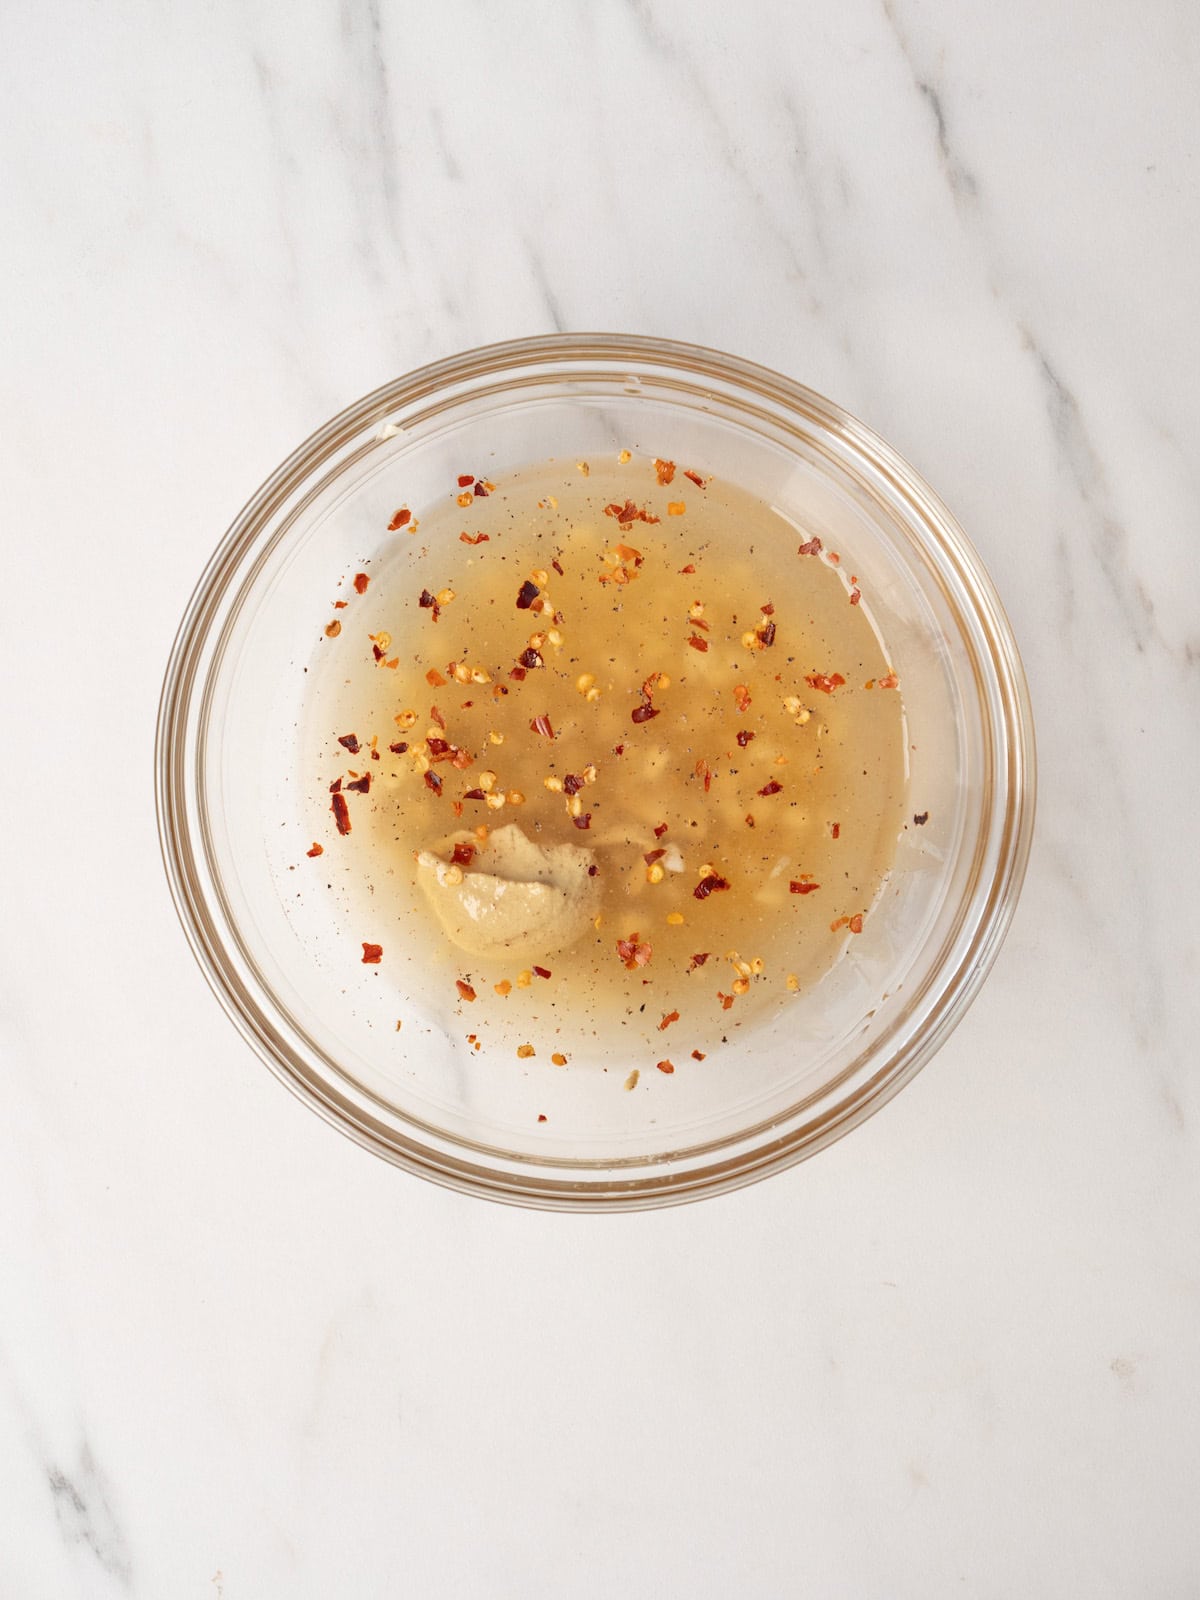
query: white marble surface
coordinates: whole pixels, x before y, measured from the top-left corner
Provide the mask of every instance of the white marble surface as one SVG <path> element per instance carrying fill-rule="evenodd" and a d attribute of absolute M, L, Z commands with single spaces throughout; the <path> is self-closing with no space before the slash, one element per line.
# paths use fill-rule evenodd
<path fill-rule="evenodd" d="M 1193 1596 L 1200 1593 L 1200 1090 L 1197 1079 L 1200 548 L 1197 104 L 1200 22 L 1188 0 L 1028 0 L 982 8 L 923 0 L 469 3 L 10 0 L 0 11 L 0 437 L 4 498 L 0 694 L 5 740 L 0 1019 L 0 1596 L 8 1597 L 651 1597 Z M 670 1213 L 598 1219 L 520 1213 L 446 1194 L 370 1160 L 286 1094 L 239 1040 L 206 989 L 179 932 L 157 861 L 150 750 L 158 684 L 179 611 L 214 542 L 248 493 L 298 440 L 347 401 L 414 364 L 480 342 L 558 327 L 657 333 L 726 347 L 797 376 L 859 412 L 925 471 L 969 529 L 1006 598 L 1031 674 L 1043 762 L 1040 824 L 1023 905 L 991 981 L 949 1046 L 880 1117 L 813 1162 L 742 1194 Z"/>

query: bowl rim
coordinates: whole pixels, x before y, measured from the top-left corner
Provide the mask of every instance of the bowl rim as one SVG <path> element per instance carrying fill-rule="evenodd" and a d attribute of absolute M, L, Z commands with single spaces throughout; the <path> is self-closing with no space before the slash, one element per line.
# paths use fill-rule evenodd
<path fill-rule="evenodd" d="M 699 345 L 639 335 L 556 333 L 483 345 L 417 368 L 347 405 L 294 449 L 243 506 L 210 557 L 186 605 L 167 662 L 159 703 L 154 754 L 156 815 L 162 859 L 177 915 L 205 979 L 235 1026 L 267 1066 L 305 1103 L 361 1146 L 406 1170 L 462 1192 L 541 1209 L 627 1210 L 677 1204 L 737 1188 L 795 1164 L 849 1132 L 888 1102 L 943 1045 L 978 993 L 1010 927 L 1027 867 L 1036 811 L 1036 748 L 1029 692 L 1013 630 L 989 574 L 960 525 L 924 480 L 893 447 L 837 403 L 767 367 Z M 613 368 L 641 363 L 744 388 L 787 412 L 803 414 L 846 439 L 912 505 L 964 580 L 985 639 L 1000 709 L 1008 771 L 996 861 L 971 940 L 950 970 L 936 969 L 935 1002 L 918 1031 L 845 1097 L 775 1140 L 684 1172 L 661 1166 L 644 1176 L 597 1178 L 596 1168 L 549 1162 L 542 1172 L 497 1170 L 470 1158 L 471 1146 L 445 1135 L 466 1157 L 381 1128 L 351 1096 L 306 1069 L 239 975 L 207 901 L 188 812 L 189 751 L 187 730 L 204 651 L 232 580 L 272 516 L 313 470 L 371 425 L 420 401 L 516 367 L 548 368 L 590 359 Z"/>

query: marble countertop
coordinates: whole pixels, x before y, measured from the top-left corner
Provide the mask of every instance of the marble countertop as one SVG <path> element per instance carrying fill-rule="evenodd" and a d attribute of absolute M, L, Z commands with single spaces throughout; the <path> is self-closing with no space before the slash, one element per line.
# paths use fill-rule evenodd
<path fill-rule="evenodd" d="M 841 6 L 665 0 L 132 4 L 11 2 L 0 14 L 0 321 L 5 586 L 0 681 L 7 758 L 0 941 L 0 1593 L 5 1597 L 655 1597 L 1185 1596 L 1200 1593 L 1200 1134 L 1197 796 L 1200 792 L 1200 318 L 1196 310 L 1198 13 L 1182 0 L 956 7 L 927 0 L 852 0 Z M 948 500 L 997 580 L 1025 655 L 1039 731 L 1042 807 L 1024 899 L 993 976 L 948 1046 L 882 1114 L 816 1160 L 739 1194 L 661 1214 L 596 1218 L 520 1213 L 437 1190 L 366 1156 L 279 1088 L 213 1001 L 178 929 L 158 859 L 150 764 L 157 690 L 179 613 L 210 550 L 245 498 L 296 442 L 350 400 L 412 366 L 482 341 L 591 327 L 696 340 L 766 362 L 841 401 L 893 442 Z"/>

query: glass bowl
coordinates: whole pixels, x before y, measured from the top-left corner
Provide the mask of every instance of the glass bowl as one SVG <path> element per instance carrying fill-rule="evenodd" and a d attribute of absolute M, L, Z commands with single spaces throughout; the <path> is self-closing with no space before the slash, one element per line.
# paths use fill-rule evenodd
<path fill-rule="evenodd" d="M 158 722 L 156 773 L 161 848 L 182 924 L 211 987 L 246 1038 L 292 1091 L 362 1145 L 407 1170 L 472 1194 L 544 1208 L 625 1209 L 674 1203 L 733 1188 L 786 1167 L 837 1139 L 885 1103 L 948 1037 L 991 967 L 1014 910 L 1029 850 L 1034 810 L 1034 744 L 1026 685 L 1010 626 L 978 557 L 940 500 L 887 444 L 831 401 L 762 367 L 702 348 L 631 336 L 561 335 L 493 345 L 417 370 L 348 407 L 286 459 L 236 518 L 191 596 L 167 669 Z M 434 503 L 465 462 L 484 462 L 492 476 L 542 460 L 614 453 L 623 448 L 693 462 L 757 495 L 807 538 L 815 532 L 853 567 L 900 682 L 908 733 L 910 810 L 929 819 L 901 830 L 893 871 L 865 929 L 825 979 L 699 1068 L 624 1095 L 621 1060 L 560 1070 L 477 1054 L 396 978 L 351 961 L 336 898 L 300 890 L 296 867 L 314 834 L 305 754 L 320 713 L 322 632 L 334 577 L 389 558 L 393 509 Z"/>

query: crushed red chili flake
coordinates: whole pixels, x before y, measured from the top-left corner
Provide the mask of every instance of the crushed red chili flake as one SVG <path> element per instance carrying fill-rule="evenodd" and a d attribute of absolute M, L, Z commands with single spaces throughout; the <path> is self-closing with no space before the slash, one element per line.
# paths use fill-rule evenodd
<path fill-rule="evenodd" d="M 699 488 L 703 489 L 706 488 L 706 481 L 693 470 L 687 469 L 683 475 Z"/>
<path fill-rule="evenodd" d="M 401 754 L 406 753 L 409 747 L 407 742 L 400 742 L 390 743 L 388 747 L 390 752 L 397 754 Z"/>
<path fill-rule="evenodd" d="M 653 831 L 656 838 L 661 838 L 668 830 L 668 824 L 664 823 L 655 827 Z"/>
<path fill-rule="evenodd" d="M 543 979 L 550 979 L 552 975 L 550 970 L 536 965 L 531 968 L 534 974 Z"/>
<path fill-rule="evenodd" d="M 346 609 L 349 603 L 344 600 L 335 600 L 333 603 L 334 609 Z"/>
<path fill-rule="evenodd" d="M 755 827 L 755 820 L 753 814 L 747 813 L 744 819 L 746 825 L 751 828 Z"/>
<path fill-rule="evenodd" d="M 545 1114 L 539 1113 L 537 1117 L 538 1123 L 543 1123 L 547 1122 L 547 1118 Z"/>
<path fill-rule="evenodd" d="M 486 533 L 478 532 L 474 535 L 470 535 L 465 531 L 461 531 L 459 537 L 460 542 L 470 545 L 476 546 L 484 542 L 489 542 L 491 536 Z"/>
<path fill-rule="evenodd" d="M 689 575 L 694 574 L 696 569 L 694 564 L 689 564 L 678 570 L 680 575 Z"/>
<path fill-rule="evenodd" d="M 339 834 L 343 835 L 350 834 L 351 826 L 347 801 L 342 793 L 338 792 L 333 795 L 332 808 Z"/>
<path fill-rule="evenodd" d="M 447 741 L 431 736 L 425 741 L 428 752 L 433 761 L 445 759 L 450 755 L 451 747 Z"/>
<path fill-rule="evenodd" d="M 323 846 L 315 841 L 312 847 L 305 853 L 309 857 L 317 857 L 323 854 Z"/>
<path fill-rule="evenodd" d="M 769 648 L 774 644 L 777 630 L 775 622 L 772 620 L 761 630 L 759 635 L 764 646 Z"/>
<path fill-rule="evenodd" d="M 703 653 L 709 651 L 709 643 L 706 639 L 694 633 L 689 636 L 687 641 L 690 646 L 698 651 Z"/>
<path fill-rule="evenodd" d="M 850 592 L 849 601 L 850 605 L 856 605 L 860 603 L 861 597 L 861 593 L 858 587 L 853 587 Z"/>
<path fill-rule="evenodd" d="M 551 564 L 552 568 L 557 572 L 559 576 L 564 576 L 564 570 L 561 564 L 557 558 L 553 558 Z"/>
<path fill-rule="evenodd" d="M 373 656 L 376 662 L 382 661 L 385 653 L 378 644 L 373 644 L 372 648 Z"/>
<path fill-rule="evenodd" d="M 897 675 L 893 672 L 884 677 L 879 679 L 877 685 L 881 689 L 893 689 L 897 687 L 899 682 Z"/>
<path fill-rule="evenodd" d="M 409 523 L 412 516 L 411 509 L 404 507 L 396 511 L 388 525 L 388 531 L 395 531 Z"/>
<path fill-rule="evenodd" d="M 837 822 L 831 823 L 831 837 L 836 840 L 840 837 L 841 825 Z"/>
<path fill-rule="evenodd" d="M 731 1009 L 734 1003 L 734 995 L 730 994 L 727 995 L 721 991 L 717 991 L 717 997 L 721 1002 L 723 1010 Z"/>
<path fill-rule="evenodd" d="M 673 1010 L 664 1014 L 658 1026 L 658 1031 L 665 1031 L 673 1022 L 680 1020 L 680 1014 L 678 1010 Z"/>
<path fill-rule="evenodd" d="M 423 775 L 425 785 L 433 792 L 438 795 L 441 794 L 443 785 L 441 777 L 432 771 L 426 771 Z"/>
<path fill-rule="evenodd" d="M 646 865 L 652 865 L 666 855 L 666 849 L 660 847 L 645 853 L 643 858 Z"/>
<path fill-rule="evenodd" d="M 527 674 L 526 669 L 522 666 L 518 665 L 513 667 L 510 671 L 509 676 L 511 680 L 520 682 L 524 680 Z"/>
<path fill-rule="evenodd" d="M 615 518 L 620 526 L 626 527 L 636 520 L 649 524 L 658 524 L 661 519 L 636 506 L 632 500 L 628 499 L 621 505 L 612 503 L 604 507 L 604 515 Z"/>
<path fill-rule="evenodd" d="M 464 488 L 472 485 L 475 481 L 475 474 L 460 474 L 457 478 L 457 484 L 459 488 Z"/>
<path fill-rule="evenodd" d="M 676 468 L 674 462 L 655 458 L 654 463 L 658 485 L 663 486 L 669 485 L 673 480 Z"/>
<path fill-rule="evenodd" d="M 796 881 L 794 880 L 789 882 L 789 892 L 798 895 L 806 895 L 819 889 L 820 885 L 817 883 L 809 881 Z"/>
<path fill-rule="evenodd" d="M 365 593 L 370 581 L 369 576 L 363 572 L 358 572 L 353 579 L 353 585 L 356 592 L 360 595 Z"/>
<path fill-rule="evenodd" d="M 481 480 L 475 482 L 473 486 L 473 492 L 476 497 L 487 497 L 489 492 Z"/>
<path fill-rule="evenodd" d="M 456 979 L 456 987 L 460 996 L 464 1001 L 473 1002 L 476 998 L 476 991 L 470 984 L 460 979 Z"/>
<path fill-rule="evenodd" d="M 919 814 L 914 814 L 913 819 L 914 825 L 918 826 L 922 826 L 927 823 L 929 816 L 929 811 Z"/>
<path fill-rule="evenodd" d="M 713 771 L 705 759 L 701 758 L 695 765 L 695 775 L 703 780 L 704 793 L 710 793 L 713 776 Z"/>
<path fill-rule="evenodd" d="M 656 1066 L 659 1071 L 667 1075 L 673 1074 L 675 1070 L 673 1063 L 669 1060 L 663 1060 L 656 1063 Z"/>
<path fill-rule="evenodd" d="M 845 684 L 846 680 L 841 674 L 836 672 L 830 675 L 815 673 L 806 675 L 805 681 L 814 689 L 831 695 L 835 689 Z"/>
<path fill-rule="evenodd" d="M 436 704 L 431 706 L 430 711 L 430 718 L 433 723 L 445 731 L 446 727 L 446 723 L 443 715 Z"/>
<path fill-rule="evenodd" d="M 360 749 L 360 745 L 357 736 L 352 733 L 350 734 L 338 737 L 338 742 L 342 745 L 352 754 L 357 754 Z"/>
<path fill-rule="evenodd" d="M 810 540 L 800 545 L 797 553 L 800 555 L 816 555 L 820 553 L 823 547 L 821 540 L 814 535 Z"/>
<path fill-rule="evenodd" d="M 688 971 L 693 970 L 702 966 L 709 960 L 711 952 L 700 952 L 692 955 Z"/>
<path fill-rule="evenodd" d="M 849 929 L 852 934 L 860 934 L 863 929 L 863 914 L 856 914 L 850 918 L 848 923 Z"/>
<path fill-rule="evenodd" d="M 735 700 L 739 713 L 744 714 L 752 702 L 752 697 L 745 685 L 740 684 L 735 686 L 733 691 Z"/>
<path fill-rule="evenodd" d="M 690 619 L 694 627 L 700 628 L 702 631 L 706 632 L 710 630 L 710 625 L 707 621 L 700 617 L 695 617 Z"/>
<path fill-rule="evenodd" d="M 342 780 L 340 776 L 329 785 L 329 791 L 331 794 L 335 794 L 339 792 L 342 786 Z"/>
<path fill-rule="evenodd" d="M 710 874 L 699 882 L 693 890 L 694 897 L 699 900 L 704 900 L 714 892 L 727 890 L 731 887 L 727 879 L 717 874 Z"/>
<path fill-rule="evenodd" d="M 754 731 L 743 729 L 738 731 L 736 735 L 736 741 L 740 747 L 745 748 L 756 736 Z"/>
<path fill-rule="evenodd" d="M 456 818 L 462 816 L 463 810 L 463 802 L 456 800 L 452 802 L 452 809 Z"/>
<path fill-rule="evenodd" d="M 660 709 L 648 703 L 644 703 L 635 708 L 631 714 L 631 720 L 636 724 L 643 724 L 660 714 Z"/>
<path fill-rule="evenodd" d="M 782 791 L 783 785 L 776 780 L 771 780 L 757 792 L 762 797 L 768 797 Z"/>
<path fill-rule="evenodd" d="M 365 794 L 369 793 L 371 781 L 371 775 L 369 771 L 360 777 L 347 782 L 346 787 L 349 790 Z"/>
<path fill-rule="evenodd" d="M 458 771 L 466 770 L 473 762 L 474 758 L 470 753 L 458 747 L 450 745 L 450 762 Z"/>
<path fill-rule="evenodd" d="M 472 788 L 464 793 L 463 800 L 481 801 L 486 799 L 485 790 L 480 788 Z"/>
<path fill-rule="evenodd" d="M 548 739 L 553 739 L 555 735 L 548 715 L 540 714 L 531 719 L 529 724 L 530 730 Z"/>
<path fill-rule="evenodd" d="M 363 941 L 362 946 L 363 954 L 361 960 L 363 964 L 379 964 L 382 958 L 382 945 L 371 943 Z"/>
<path fill-rule="evenodd" d="M 590 829 L 592 813 L 588 812 L 572 818 L 573 824 L 577 829 L 584 830 Z"/>
<path fill-rule="evenodd" d="M 440 687 L 445 685 L 447 680 L 437 669 L 431 668 L 426 673 L 426 681 L 432 687 Z"/>
<path fill-rule="evenodd" d="M 453 863 L 462 866 L 466 866 L 470 864 L 476 852 L 474 844 L 458 840 L 454 845 L 451 859 Z"/>
<path fill-rule="evenodd" d="M 526 649 L 518 658 L 519 664 L 528 670 L 534 670 L 544 667 L 544 660 L 538 650 L 531 646 Z"/>
<path fill-rule="evenodd" d="M 516 605 L 518 609 L 529 609 L 534 601 L 540 594 L 540 588 L 528 578 L 522 585 L 516 599 Z"/>
<path fill-rule="evenodd" d="M 433 608 L 437 605 L 434 595 L 427 589 L 423 589 L 419 597 L 419 607 L 427 609 Z"/>
<path fill-rule="evenodd" d="M 566 774 L 562 781 L 563 791 L 569 796 L 575 796 L 584 786 L 584 779 L 576 774 Z"/>
<path fill-rule="evenodd" d="M 627 939 L 616 940 L 616 950 L 628 971 L 645 966 L 650 962 L 653 952 L 649 944 L 640 942 L 639 935 L 635 932 Z"/>
<path fill-rule="evenodd" d="M 598 875 L 598 866 L 594 863 L 588 866 L 588 876 L 593 877 Z"/>

